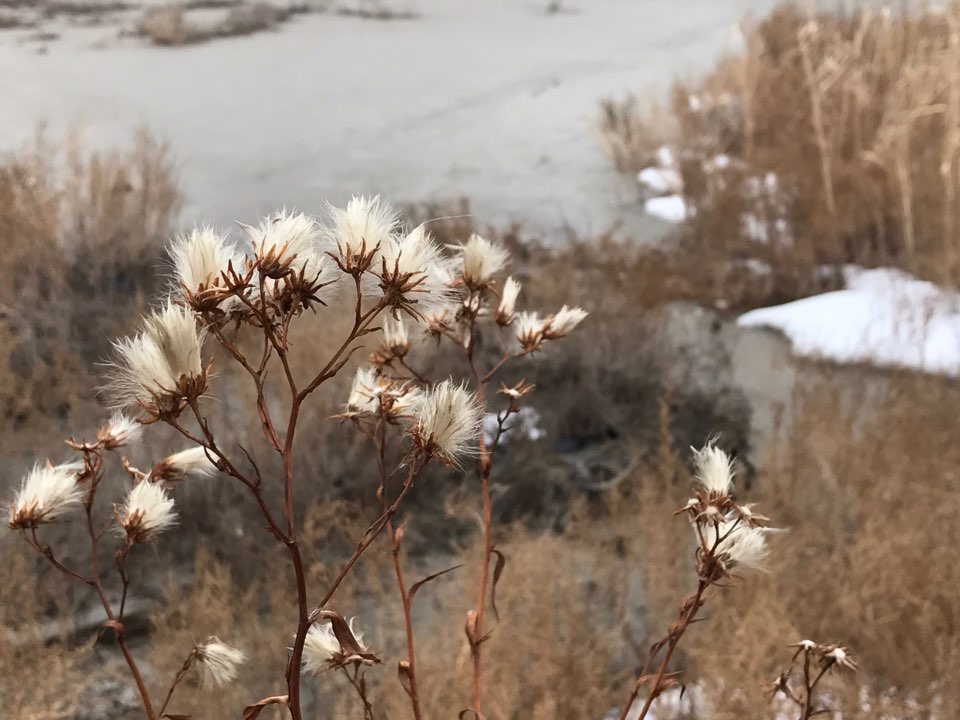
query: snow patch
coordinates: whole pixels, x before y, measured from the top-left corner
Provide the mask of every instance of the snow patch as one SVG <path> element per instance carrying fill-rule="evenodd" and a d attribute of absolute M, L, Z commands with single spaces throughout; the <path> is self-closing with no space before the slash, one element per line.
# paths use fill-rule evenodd
<path fill-rule="evenodd" d="M 845 289 L 806 298 L 778 306 L 758 309 L 741 315 L 737 323 L 743 327 L 765 327 L 778 329 L 788 336 L 797 355 L 827 359 L 843 363 L 862 362 L 913 369 L 925 372 L 950 375 L 960 374 L 960 294 L 918 279 L 898 270 L 885 268 L 870 270 L 849 266 L 844 269 Z"/>
<path fill-rule="evenodd" d="M 500 446 L 506 445 L 511 437 L 518 433 L 527 439 L 534 441 L 540 440 L 546 435 L 542 427 L 542 419 L 540 413 L 534 408 L 530 406 L 524 406 L 518 412 L 507 419 L 504 428 L 505 432 L 500 439 Z M 495 441 L 498 429 L 498 413 L 488 413 L 483 417 L 482 426 L 485 442 L 488 446 Z"/>
<path fill-rule="evenodd" d="M 686 219 L 688 214 L 687 209 L 687 205 L 683 197 L 679 195 L 668 195 L 668 196 L 652 198 L 645 201 L 644 208 L 646 213 L 672 223 L 679 223 Z"/>
<path fill-rule="evenodd" d="M 638 174 L 638 179 L 641 184 L 653 193 L 661 194 L 676 193 L 682 191 L 682 180 L 680 174 L 675 168 L 669 167 L 664 168 L 656 167 L 650 167 L 642 169 Z"/>

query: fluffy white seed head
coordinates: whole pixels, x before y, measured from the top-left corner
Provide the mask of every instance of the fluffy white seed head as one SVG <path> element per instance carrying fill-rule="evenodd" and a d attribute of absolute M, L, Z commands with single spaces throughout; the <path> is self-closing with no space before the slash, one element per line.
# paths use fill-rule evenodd
<path fill-rule="evenodd" d="M 531 352 L 537 349 L 543 342 L 547 325 L 547 321 L 542 318 L 538 313 L 530 311 L 525 311 L 517 314 L 516 319 L 513 325 L 515 335 L 525 352 Z"/>
<path fill-rule="evenodd" d="M 169 497 L 161 485 L 146 480 L 137 483 L 129 492 L 119 513 L 120 523 L 131 542 L 150 542 L 161 532 L 175 523 L 176 518 L 173 499 Z"/>
<path fill-rule="evenodd" d="M 351 618 L 348 624 L 340 617 L 339 619 L 343 630 L 353 637 L 353 641 L 347 649 L 340 643 L 333 628 L 332 622 L 321 622 L 311 625 L 305 638 L 302 659 L 304 668 L 309 672 L 316 674 L 328 669 L 352 662 L 367 664 L 380 661 L 372 655 L 366 655 L 369 651 L 363 643 L 363 634 L 356 625 L 356 618 Z"/>
<path fill-rule="evenodd" d="M 106 449 L 116 449 L 137 442 L 143 434 L 143 424 L 117 410 L 111 417 L 108 423 L 101 428 L 98 433 L 98 442 Z"/>
<path fill-rule="evenodd" d="M 574 329 L 587 317 L 588 313 L 578 307 L 571 308 L 564 305 L 559 311 L 547 320 L 544 335 L 547 339 L 556 339 L 564 337 Z"/>
<path fill-rule="evenodd" d="M 216 465 L 211 461 L 204 447 L 197 446 L 178 452 L 166 457 L 153 468 L 149 475 L 149 481 L 157 483 L 161 483 L 169 486 L 190 476 L 195 477 L 209 477 L 218 472 Z"/>
<path fill-rule="evenodd" d="M 78 472 L 83 469 L 80 463 L 72 463 L 55 466 L 48 465 L 37 465 L 24 477 L 9 509 L 9 526 L 15 529 L 30 528 L 53 521 L 82 500 L 83 490 L 78 484 Z"/>
<path fill-rule="evenodd" d="M 224 236 L 209 227 L 194 228 L 189 234 L 177 237 L 170 245 L 169 252 L 177 292 L 184 290 L 193 294 L 200 293 L 213 287 L 223 285 L 221 275 L 232 266 L 235 272 L 243 272 L 242 258 Z"/>
<path fill-rule="evenodd" d="M 298 273 L 302 271 L 307 281 L 313 282 L 323 273 L 325 260 L 320 243 L 321 229 L 312 218 L 302 213 L 291 212 L 283 209 L 262 221 L 258 228 L 249 227 L 245 228 L 257 258 L 266 264 L 275 264 L 278 268 L 289 267 Z M 279 270 L 270 275 L 283 274 Z"/>
<path fill-rule="evenodd" d="M 106 388 L 115 406 L 120 407 L 138 405 L 151 408 L 159 399 L 177 398 L 192 393 L 199 394 L 205 385 L 205 373 L 202 363 L 202 347 L 204 332 L 199 329 L 192 312 L 168 300 L 163 307 L 145 318 L 142 331 L 132 338 L 124 338 L 114 343 L 117 356 Z"/>
<path fill-rule="evenodd" d="M 501 294 L 501 299 L 498 308 L 496 318 L 497 322 L 502 325 L 507 326 L 513 323 L 516 312 L 515 307 L 521 288 L 521 284 L 512 277 L 508 277 L 505 282 Z"/>
<path fill-rule="evenodd" d="M 461 246 L 462 262 L 460 273 L 465 285 L 472 289 L 480 289 L 487 286 L 495 274 L 501 271 L 509 260 L 509 254 L 506 249 L 485 239 L 477 234 L 473 234 L 465 245 Z"/>
<path fill-rule="evenodd" d="M 414 415 L 422 399 L 422 392 L 412 384 L 377 375 L 373 369 L 366 367 L 360 367 L 354 377 L 344 416 L 353 418 L 380 414 L 391 422 Z"/>
<path fill-rule="evenodd" d="M 695 480 L 710 494 L 721 496 L 727 496 L 733 491 L 733 466 L 731 458 L 721 449 L 711 443 L 698 450 L 694 450 Z"/>
<path fill-rule="evenodd" d="M 392 307 L 404 310 L 419 320 L 450 308 L 456 296 L 451 288 L 453 277 L 449 260 L 444 257 L 440 248 L 426 231 L 423 224 L 402 237 L 391 237 L 381 245 L 379 267 L 374 268 L 379 275 L 379 289 Z"/>
<path fill-rule="evenodd" d="M 359 367 L 353 379 L 347 404 L 348 413 L 373 413 L 377 411 L 380 386 L 378 378 L 374 370 L 368 367 Z"/>
<path fill-rule="evenodd" d="M 245 653 L 223 642 L 219 638 L 212 636 L 196 647 L 195 651 L 201 677 L 201 682 L 204 688 L 217 687 L 227 685 L 236 679 L 240 666 L 246 659 Z"/>
<path fill-rule="evenodd" d="M 354 268 L 366 258 L 370 258 L 376 249 L 385 247 L 399 227 L 399 219 L 396 210 L 388 204 L 381 202 L 379 196 L 371 197 L 355 196 L 347 204 L 345 208 L 329 207 L 329 214 L 331 226 L 323 232 L 330 250 L 334 252 L 343 268 L 349 270 Z"/>
<path fill-rule="evenodd" d="M 716 551 L 728 569 L 740 567 L 757 570 L 764 570 L 769 553 L 767 539 L 770 529 L 753 527 L 734 520 L 725 520 L 708 528 L 705 533 L 707 544 L 711 547 L 718 536 L 721 540 Z"/>
<path fill-rule="evenodd" d="M 340 645 L 329 623 L 313 624 L 309 629 L 305 638 L 302 656 L 304 666 L 307 671 L 316 674 L 328 669 L 342 651 Z"/>
<path fill-rule="evenodd" d="M 459 458 L 476 451 L 477 436 L 481 421 L 481 410 L 475 395 L 464 387 L 448 380 L 437 384 L 424 392 L 420 401 L 414 411 L 416 419 L 411 431 L 417 445 L 426 452 L 433 454 L 447 464 L 456 464 Z"/>

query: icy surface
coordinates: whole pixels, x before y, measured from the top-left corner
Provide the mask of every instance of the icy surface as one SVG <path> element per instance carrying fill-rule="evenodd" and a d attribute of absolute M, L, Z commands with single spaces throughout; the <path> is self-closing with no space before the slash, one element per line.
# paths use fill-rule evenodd
<path fill-rule="evenodd" d="M 796 354 L 842 362 L 869 362 L 880 365 L 904 367 L 934 373 L 953 375 L 960 373 L 960 295 L 892 269 L 866 270 L 849 266 L 844 270 L 846 288 L 777 306 L 755 310 L 741 316 L 737 322 L 744 327 L 769 327 L 781 330 L 789 337 Z"/>
<path fill-rule="evenodd" d="M 481 222 L 525 221 L 535 229 L 554 230 L 568 224 L 581 233 L 601 232 L 616 223 L 639 239 L 659 238 L 666 226 L 643 213 L 636 183 L 623 183 L 597 145 L 594 129 L 599 99 L 632 93 L 660 97 L 674 77 L 692 75 L 710 66 L 719 54 L 737 46 L 737 24 L 744 13 L 763 14 L 775 0 L 695 0 L 680 13 L 670 0 L 566 0 L 560 12 L 546 13 L 546 0 L 407 0 L 399 5 L 421 15 L 411 20 L 371 21 L 329 13 L 298 16 L 273 31 L 186 47 L 156 48 L 139 38 L 119 37 L 119 26 L 55 27 L 61 38 L 43 42 L 31 40 L 32 30 L 0 32 L 0 76 L 6 79 L 0 113 L 3 148 L 17 147 L 32 136 L 38 121 L 48 121 L 53 134 L 79 122 L 92 145 L 113 146 L 127 142 L 135 125 L 145 123 L 168 140 L 179 159 L 186 197 L 185 220 L 241 221 L 284 205 L 319 211 L 324 199 L 341 200 L 355 192 L 380 193 L 398 202 L 467 197 Z"/>

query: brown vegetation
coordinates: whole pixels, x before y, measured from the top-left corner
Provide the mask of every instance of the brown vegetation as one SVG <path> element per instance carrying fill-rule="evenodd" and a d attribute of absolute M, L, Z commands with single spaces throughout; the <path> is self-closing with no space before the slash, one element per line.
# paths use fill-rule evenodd
<path fill-rule="evenodd" d="M 785 3 L 766 18 L 744 26 L 744 52 L 725 59 L 702 79 L 675 84 L 671 109 L 672 145 L 683 180 L 685 200 L 693 211 L 680 231 L 682 241 L 698 253 L 702 263 L 726 267 L 754 258 L 768 263 L 780 297 L 809 294 L 824 288 L 817 268 L 847 263 L 894 265 L 938 282 L 956 283 L 958 267 L 957 153 L 960 148 L 960 75 L 956 71 L 960 49 L 960 4 L 952 3 L 942 12 L 920 8 L 832 10 L 809 14 L 799 4 Z M 632 171 L 650 164 L 656 137 L 664 138 L 630 101 L 604 104 L 601 121 L 603 144 L 618 169 Z M 727 163 L 717 168 L 716 157 L 724 157 Z"/>

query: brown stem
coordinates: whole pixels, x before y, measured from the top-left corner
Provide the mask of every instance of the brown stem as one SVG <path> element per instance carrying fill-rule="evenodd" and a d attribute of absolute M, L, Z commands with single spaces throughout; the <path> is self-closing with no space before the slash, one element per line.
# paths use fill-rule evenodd
<path fill-rule="evenodd" d="M 411 464 L 403 486 L 396 499 L 387 509 L 365 532 L 351 556 L 344 564 L 318 604 L 315 612 L 319 611 L 329 602 L 352 567 L 367 548 L 373 543 L 386 526 L 387 522 L 395 515 L 401 503 L 413 486 L 413 482 L 426 463 L 422 461 Z"/>
<path fill-rule="evenodd" d="M 192 649 L 183 665 L 176 675 L 166 695 L 163 703 L 159 711 L 159 717 L 163 718 L 166 710 L 178 685 L 184 679 L 191 668 L 196 655 L 196 649 Z"/>
<path fill-rule="evenodd" d="M 482 717 L 482 667 L 481 646 L 485 639 L 483 629 L 486 600 L 489 583 L 489 562 L 493 547 L 491 526 L 492 522 L 492 513 L 489 489 L 489 481 L 492 465 L 492 459 L 485 442 L 482 427 L 478 432 L 478 450 L 477 471 L 481 481 L 482 511 L 482 557 L 474 620 L 468 634 L 473 670 L 472 675 L 473 711 L 477 717 Z M 470 335 L 466 350 L 466 356 L 472 377 L 475 391 L 483 413 L 486 407 L 484 388 L 493 371 L 484 375 L 478 370 L 474 355 L 476 336 L 475 317 L 471 319 L 469 331 Z"/>
<path fill-rule="evenodd" d="M 364 716 L 365 720 L 374 720 L 374 715 L 373 708 L 366 695 L 366 688 L 360 676 L 359 666 L 356 668 L 352 676 L 345 666 L 342 670 L 355 690 L 363 705 L 364 709 Z"/>
<path fill-rule="evenodd" d="M 667 637 L 667 651 L 660 665 L 644 704 L 636 720 L 644 720 L 654 700 L 659 696 L 663 680 L 670 660 L 684 633 L 695 617 L 702 604 L 702 597 L 710 582 L 701 578 L 696 594 L 684 602 L 678 622 L 669 630 Z M 641 673 L 635 684 L 629 699 L 620 716 L 620 720 L 626 720 L 630 710 L 637 698 L 641 687 L 647 678 L 646 670 L 658 650 L 662 647 L 662 643 L 657 643 L 647 660 Z"/>
<path fill-rule="evenodd" d="M 393 561 L 394 570 L 403 610 L 407 652 L 407 676 L 410 684 L 407 690 L 415 720 L 422 719 L 416 671 L 415 648 L 411 609 L 411 601 L 402 570 L 400 537 L 393 525 L 392 519 L 388 519 L 386 525 Z M 387 514 L 387 486 L 388 476 L 385 460 L 386 442 L 385 423 L 382 418 L 378 423 L 374 439 L 377 450 L 378 469 L 380 477 L 380 497 L 382 514 Z"/>

